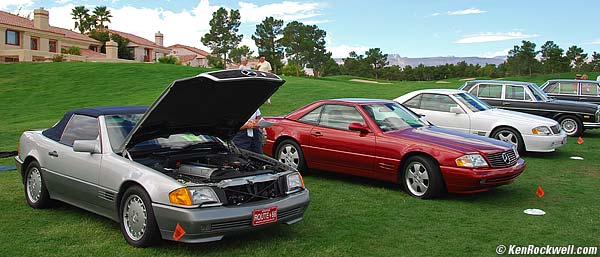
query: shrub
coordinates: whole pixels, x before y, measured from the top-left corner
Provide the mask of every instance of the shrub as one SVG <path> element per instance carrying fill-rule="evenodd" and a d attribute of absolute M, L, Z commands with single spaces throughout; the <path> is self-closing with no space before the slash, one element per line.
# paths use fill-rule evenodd
<path fill-rule="evenodd" d="M 64 56 L 61 54 L 57 54 L 55 55 L 54 55 L 52 59 L 54 63 L 55 62 L 63 62 L 64 60 Z"/>
<path fill-rule="evenodd" d="M 181 64 L 179 59 L 174 56 L 166 56 L 158 59 L 158 62 L 162 64 Z"/>
<path fill-rule="evenodd" d="M 80 47 L 74 46 L 72 46 L 68 48 L 67 53 L 73 55 L 81 55 L 81 51 Z"/>
<path fill-rule="evenodd" d="M 209 55 L 207 56 L 208 64 L 214 68 L 224 69 L 225 67 L 225 65 L 221 58 L 220 58 L 216 56 Z"/>
<path fill-rule="evenodd" d="M 298 65 L 289 63 L 291 64 L 289 64 L 284 66 L 281 71 L 282 74 L 288 76 L 304 76 L 305 74 L 303 70 Z"/>

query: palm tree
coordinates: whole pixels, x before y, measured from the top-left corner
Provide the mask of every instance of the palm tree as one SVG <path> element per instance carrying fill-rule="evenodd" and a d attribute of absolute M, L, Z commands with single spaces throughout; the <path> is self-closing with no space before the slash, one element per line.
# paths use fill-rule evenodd
<path fill-rule="evenodd" d="M 77 6 L 72 9 L 72 19 L 75 20 L 74 27 L 74 29 L 79 29 L 80 33 L 84 33 L 90 29 L 89 22 L 89 10 L 83 6 Z"/>
<path fill-rule="evenodd" d="M 104 22 L 106 22 L 111 23 L 110 18 L 113 17 L 110 12 L 110 10 L 108 10 L 106 6 L 98 6 L 94 9 L 93 13 L 96 17 L 96 21 L 97 20 L 99 24 L 98 28 L 100 28 L 102 30 L 106 28 L 108 27 L 104 26 Z"/>

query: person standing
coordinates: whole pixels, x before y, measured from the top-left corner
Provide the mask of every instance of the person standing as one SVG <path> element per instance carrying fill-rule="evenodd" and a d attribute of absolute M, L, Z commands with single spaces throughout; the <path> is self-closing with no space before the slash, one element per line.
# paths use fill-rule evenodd
<path fill-rule="evenodd" d="M 272 72 L 272 68 L 270 63 L 269 62 L 265 60 L 265 56 L 261 55 L 259 58 L 259 61 L 256 67 L 256 68 L 258 71 L 267 72 Z"/>
<path fill-rule="evenodd" d="M 246 59 L 245 57 L 241 59 L 241 63 L 239 67 L 239 69 L 243 70 L 246 69 L 251 69 L 249 64 L 248 63 L 247 57 Z"/>
<path fill-rule="evenodd" d="M 265 57 L 266 56 L 262 55 L 259 57 L 259 61 L 256 67 L 256 70 L 264 72 L 269 72 L 269 74 L 272 70 L 271 64 L 267 61 L 266 62 Z M 271 100 L 270 98 L 266 100 L 268 104 L 271 104 Z"/>
<path fill-rule="evenodd" d="M 262 147 L 262 133 L 259 128 L 258 123 L 261 118 L 261 113 L 259 109 L 257 109 L 247 122 L 243 125 L 233 138 L 233 143 L 239 148 L 254 152 L 259 154 L 263 154 Z"/>

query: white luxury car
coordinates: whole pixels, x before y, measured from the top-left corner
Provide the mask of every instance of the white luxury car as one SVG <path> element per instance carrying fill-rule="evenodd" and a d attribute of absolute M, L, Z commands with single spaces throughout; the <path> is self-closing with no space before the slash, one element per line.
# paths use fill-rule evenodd
<path fill-rule="evenodd" d="M 529 114 L 493 108 L 475 96 L 462 90 L 444 89 L 429 89 L 411 92 L 395 99 L 395 101 L 404 105 L 425 118 L 436 126 L 473 134 L 490 137 L 516 145 L 520 152 L 526 151 L 537 152 L 550 152 L 565 144 L 567 136 L 555 120 Z"/>

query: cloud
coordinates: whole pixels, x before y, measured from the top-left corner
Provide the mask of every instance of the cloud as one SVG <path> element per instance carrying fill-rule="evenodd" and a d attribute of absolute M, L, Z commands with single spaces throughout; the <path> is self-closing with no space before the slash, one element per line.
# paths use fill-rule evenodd
<path fill-rule="evenodd" d="M 507 56 L 509 51 L 513 49 L 512 48 L 508 48 L 503 50 L 492 52 L 488 52 L 484 53 L 481 55 L 479 56 L 487 58 L 491 58 L 499 56 Z"/>
<path fill-rule="evenodd" d="M 73 0 L 58 0 L 54 1 L 54 2 L 59 5 L 63 5 L 71 2 Z"/>
<path fill-rule="evenodd" d="M 369 47 L 360 45 L 352 45 L 340 44 L 342 45 L 332 46 L 327 46 L 327 50 L 331 52 L 333 58 L 344 58 L 348 57 L 350 52 L 355 51 L 358 55 L 362 54 L 369 49 Z"/>
<path fill-rule="evenodd" d="M 467 9 L 451 11 L 448 11 L 443 13 L 437 12 L 431 14 L 425 17 L 432 17 L 444 15 L 454 16 L 457 15 L 461 15 L 480 14 L 488 12 L 477 8 L 469 8 Z"/>
<path fill-rule="evenodd" d="M 519 39 L 531 38 L 540 36 L 537 34 L 527 34 L 520 32 L 499 32 L 495 33 L 487 32 L 486 33 L 482 33 L 463 36 L 462 38 L 454 42 L 455 43 L 463 44 L 468 43 L 475 43 L 490 42 L 510 40 Z"/>
<path fill-rule="evenodd" d="M 242 2 L 238 2 L 242 23 L 260 23 L 266 17 L 273 16 L 274 18 L 281 19 L 285 21 L 299 20 L 316 17 L 321 15 L 319 11 L 320 4 L 316 3 L 304 3 L 289 1 L 283 1 L 283 2 L 267 4 L 260 6 L 252 3 Z"/>
<path fill-rule="evenodd" d="M 582 45 L 600 45 L 600 39 L 596 39 L 588 42 L 584 42 L 580 44 Z"/>
<path fill-rule="evenodd" d="M 16 9 L 23 7 L 28 7 L 33 5 L 33 0 L 1 0 L 0 3 L 0 10 L 9 10 L 9 7 Z"/>
<path fill-rule="evenodd" d="M 488 11 L 484 11 L 476 8 L 468 8 L 468 9 L 452 11 L 448 11 L 447 14 L 450 15 L 461 15 L 478 14 L 485 13 Z"/>
<path fill-rule="evenodd" d="M 184 44 L 208 50 L 200 41 L 201 37 L 210 30 L 209 22 L 212 17 L 212 13 L 221 7 L 220 3 L 214 5 L 208 0 L 197 0 L 197 5 L 193 8 L 188 10 L 172 11 L 161 8 L 135 7 L 127 5 L 117 8 L 109 8 L 113 17 L 108 25 L 110 29 L 131 33 L 145 38 L 154 42 L 154 34 L 159 31 L 164 34 L 164 43 L 166 47 L 175 44 Z M 322 6 L 316 3 L 304 3 L 288 1 L 261 5 L 243 2 L 238 2 L 242 25 L 253 25 L 260 22 L 266 17 L 271 16 L 286 21 L 307 19 L 320 16 L 319 10 Z M 65 28 L 73 29 L 74 22 L 71 18 L 71 9 L 76 6 L 68 0 L 54 0 L 59 3 L 64 1 L 65 5 L 49 8 L 51 25 Z M 248 45 L 255 53 L 257 49 L 249 34 L 245 35 L 240 45 Z M 315 24 L 328 22 L 328 20 L 315 19 L 315 20 L 302 21 L 308 24 Z M 85 5 L 89 9 L 93 9 L 94 5 Z M 6 0 L 0 0 L 2 6 Z M 7 0 L 9 1 L 18 2 L 15 0 Z"/>

